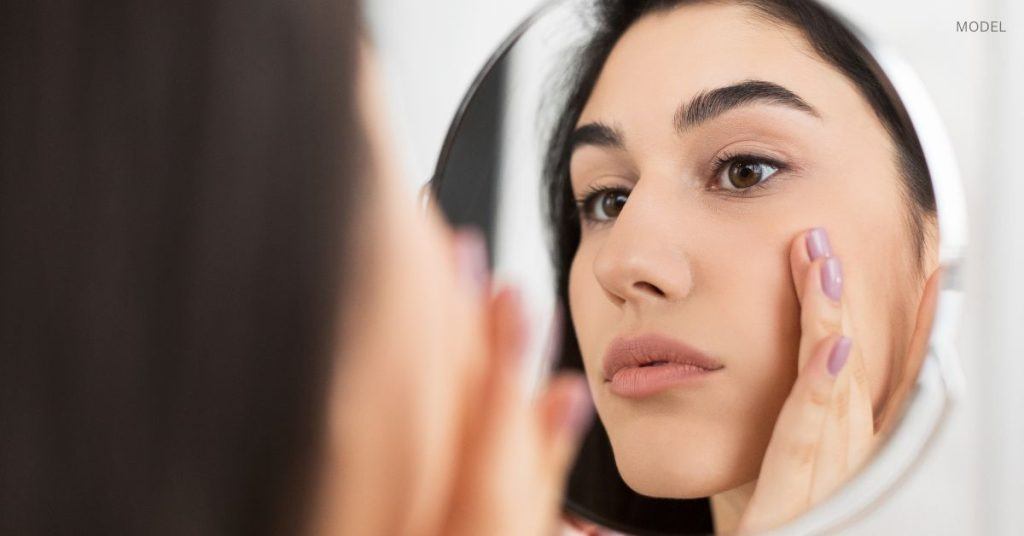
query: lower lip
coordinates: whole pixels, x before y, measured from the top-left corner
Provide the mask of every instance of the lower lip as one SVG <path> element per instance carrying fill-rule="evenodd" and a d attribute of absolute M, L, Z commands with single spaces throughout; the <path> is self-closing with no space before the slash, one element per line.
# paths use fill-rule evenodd
<path fill-rule="evenodd" d="M 614 374 L 610 381 L 610 391 L 617 395 L 629 398 L 640 398 L 652 395 L 673 387 L 685 385 L 706 377 L 721 369 L 707 369 L 695 366 L 675 363 L 662 364 L 642 367 L 629 367 L 621 369 Z"/>

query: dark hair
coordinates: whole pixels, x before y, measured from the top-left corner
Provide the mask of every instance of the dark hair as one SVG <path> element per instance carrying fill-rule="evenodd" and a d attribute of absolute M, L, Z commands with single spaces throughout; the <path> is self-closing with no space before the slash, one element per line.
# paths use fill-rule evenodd
<path fill-rule="evenodd" d="M 318 457 L 336 311 L 346 267 L 338 264 L 347 248 L 348 204 L 341 192 L 354 191 L 363 161 L 354 94 L 358 14 L 353 1 L 301 2 L 275 0 L 211 0 L 191 2 L 65 0 L 53 2 L 3 2 L 0 11 L 0 445 L 0 534 L 261 534 L 301 532 Z"/>
<path fill-rule="evenodd" d="M 767 19 L 799 30 L 818 54 L 854 83 L 888 133 L 895 147 L 894 161 L 902 178 L 903 192 L 911 209 L 907 211 L 908 224 L 918 258 L 924 256 L 926 233 L 930 232 L 923 220 L 935 216 L 935 199 L 923 152 L 912 124 L 899 98 L 880 68 L 862 43 L 834 13 L 812 0 L 597 0 L 594 19 L 596 29 L 573 58 L 574 66 L 567 81 L 566 99 L 552 131 L 544 172 L 549 221 L 553 229 L 557 293 L 564 304 L 568 302 L 568 273 L 580 239 L 579 220 L 569 178 L 570 149 L 568 142 L 607 58 L 622 35 L 638 20 L 647 14 L 692 4 L 707 3 L 736 4 L 746 6 Z M 710 529 L 710 515 L 698 515 L 690 521 L 679 521 L 679 509 L 699 508 L 699 503 L 646 498 L 630 490 L 618 475 L 607 436 L 599 421 L 587 437 L 570 480 L 567 506 L 576 512 L 622 529 L 674 532 L 704 532 Z M 559 368 L 583 369 L 583 364 L 572 322 L 567 320 Z"/>

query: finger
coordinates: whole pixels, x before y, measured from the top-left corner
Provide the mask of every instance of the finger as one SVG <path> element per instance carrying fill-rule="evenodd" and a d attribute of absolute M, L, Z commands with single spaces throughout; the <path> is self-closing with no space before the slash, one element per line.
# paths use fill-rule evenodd
<path fill-rule="evenodd" d="M 815 455 L 813 478 L 810 488 L 810 504 L 816 503 L 831 493 L 844 479 L 847 473 L 848 461 L 848 450 L 850 435 L 850 412 L 851 384 L 849 372 L 850 364 L 848 364 L 836 379 L 830 398 L 822 427 L 821 436 Z"/>
<path fill-rule="evenodd" d="M 567 476 L 582 434 L 593 415 L 592 405 L 585 379 L 581 375 L 569 374 L 557 377 L 532 401 L 520 379 L 524 363 L 523 352 L 528 334 L 519 291 L 505 288 L 495 294 L 489 340 L 491 365 L 485 386 L 483 419 L 475 430 L 473 459 L 466 464 L 467 478 L 458 495 L 455 518 L 450 525 L 450 533 L 481 534 L 539 534 L 556 520 Z M 531 511 L 529 518 L 517 517 L 529 527 L 501 526 L 502 520 L 514 519 L 520 507 Z"/>
<path fill-rule="evenodd" d="M 841 303 L 842 287 L 842 269 L 840 260 L 835 256 L 819 258 L 811 261 L 802 281 L 803 295 L 801 306 L 801 336 L 798 357 L 798 367 L 802 368 L 812 354 L 817 343 L 832 334 L 842 333 L 843 324 Z"/>
<path fill-rule="evenodd" d="M 519 380 L 528 336 L 521 295 L 518 289 L 511 287 L 506 287 L 498 291 L 491 300 L 488 327 L 487 365 L 488 373 L 484 383 L 486 403 L 495 413 L 493 423 L 500 423 L 501 415 L 514 410 L 514 406 L 520 406 L 521 410 L 525 408 L 525 393 Z"/>
<path fill-rule="evenodd" d="M 540 473 L 530 492 L 532 509 L 553 522 L 551 529 L 555 529 L 566 483 L 582 437 L 593 419 L 594 411 L 586 379 L 581 373 L 563 373 L 552 379 L 536 401 L 535 409 L 539 433 Z"/>
<path fill-rule="evenodd" d="M 490 278 L 488 262 L 486 240 L 481 231 L 472 227 L 463 227 L 455 231 L 452 235 L 453 245 L 452 249 L 459 275 L 469 293 L 469 298 L 478 301 L 489 297 L 490 289 Z"/>
<path fill-rule="evenodd" d="M 472 402 L 471 415 L 464 434 L 471 454 L 467 456 L 467 464 L 474 463 L 479 459 L 485 459 L 481 462 L 485 467 L 497 453 L 494 447 L 502 442 L 502 436 L 509 433 L 523 421 L 526 405 L 516 380 L 519 367 L 522 363 L 521 352 L 525 345 L 525 322 L 522 316 L 519 294 L 515 288 L 503 288 L 490 298 L 485 313 L 485 339 L 482 375 L 477 395 Z"/>
<path fill-rule="evenodd" d="M 817 500 L 830 493 L 844 481 L 870 449 L 873 436 L 873 418 L 865 365 L 859 346 L 852 349 L 848 365 L 837 380 L 823 428 L 818 452 L 811 500 Z M 834 254 L 826 231 L 822 228 L 814 228 L 800 235 L 791 248 L 790 257 L 794 277 L 802 277 L 801 292 L 802 335 L 799 364 L 805 363 L 814 343 L 831 334 L 848 331 L 844 319 L 851 317 L 847 300 L 842 300 L 842 265 Z"/>
<path fill-rule="evenodd" d="M 871 400 L 863 382 L 857 379 L 864 371 L 860 345 L 856 345 L 851 348 L 846 364 L 836 379 L 815 460 L 814 478 L 811 488 L 811 504 L 815 503 L 831 494 L 850 478 L 852 473 L 858 469 L 873 447 L 874 432 Z"/>
<path fill-rule="evenodd" d="M 463 434 L 465 444 L 445 532 L 451 534 L 493 533 L 493 524 L 510 518 L 506 508 L 511 499 L 519 494 L 518 485 L 528 482 L 537 459 L 533 444 L 529 405 L 517 379 L 522 360 L 520 356 L 525 344 L 525 323 L 518 291 L 512 288 L 503 288 L 489 299 L 485 314 L 485 357 L 481 384 Z"/>
<path fill-rule="evenodd" d="M 798 366 L 804 367 L 821 341 L 842 331 L 843 306 L 841 302 L 842 278 L 840 261 L 835 257 L 826 230 L 820 227 L 809 230 L 795 240 L 790 255 L 791 265 L 797 286 L 801 309 L 801 336 Z M 851 381 L 848 372 L 844 372 L 835 382 L 823 418 L 814 456 L 814 468 L 809 485 L 811 502 L 816 501 L 831 492 L 846 475 L 850 429 L 850 415 Z"/>
<path fill-rule="evenodd" d="M 547 458 L 546 463 L 549 479 L 549 484 L 556 493 L 560 493 L 564 486 L 565 480 L 577 453 L 582 436 L 593 420 L 594 410 L 586 379 L 581 373 L 563 373 L 551 380 L 542 396 L 538 398 L 536 409 L 543 433 L 542 446 Z"/>
<path fill-rule="evenodd" d="M 841 375 L 848 375 L 850 390 L 848 415 L 847 476 L 858 469 L 872 452 L 875 442 L 874 409 L 867 374 L 866 360 L 861 346 L 856 345 L 852 348 L 849 362 Z"/>
<path fill-rule="evenodd" d="M 849 358 L 852 339 L 838 335 L 832 335 L 820 341 L 794 384 L 793 389 L 783 405 L 766 452 L 755 493 L 758 497 L 758 509 L 766 516 L 776 517 L 773 511 L 781 516 L 782 521 L 793 518 L 808 505 L 816 458 L 825 418 L 828 413 L 837 377 Z"/>
<path fill-rule="evenodd" d="M 495 358 L 492 351 L 493 340 L 492 327 L 495 321 L 495 297 L 490 294 L 490 277 L 488 273 L 486 246 L 482 234 L 473 228 L 462 228 L 450 233 L 451 257 L 460 284 L 453 291 L 454 297 L 447 312 L 453 325 L 466 327 L 465 332 L 470 336 L 450 338 L 448 350 L 455 360 L 465 362 L 465 377 L 461 383 L 467 391 L 467 403 L 463 409 L 463 427 L 468 430 L 474 430 L 484 418 L 481 414 L 484 408 L 482 402 L 489 388 L 485 383 L 489 381 Z"/>
<path fill-rule="evenodd" d="M 820 227 L 816 227 L 799 234 L 792 242 L 789 255 L 791 271 L 798 299 L 802 304 L 804 292 L 803 282 L 810 267 L 812 261 L 822 258 L 832 257 L 833 253 L 826 231 Z"/>

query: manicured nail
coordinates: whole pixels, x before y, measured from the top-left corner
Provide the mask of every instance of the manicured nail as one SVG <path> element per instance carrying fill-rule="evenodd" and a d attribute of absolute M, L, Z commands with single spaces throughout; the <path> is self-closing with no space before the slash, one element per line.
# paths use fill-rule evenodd
<path fill-rule="evenodd" d="M 812 261 L 824 257 L 832 257 L 832 252 L 827 233 L 824 228 L 817 227 L 810 230 L 806 236 L 806 245 L 809 257 Z"/>
<path fill-rule="evenodd" d="M 841 297 L 843 280 L 841 264 L 838 258 L 834 257 L 829 257 L 823 263 L 821 269 L 821 282 L 823 290 L 828 297 L 835 301 L 839 301 Z"/>
<path fill-rule="evenodd" d="M 476 288 L 483 289 L 486 284 L 488 272 L 488 263 L 486 245 L 482 232 L 474 228 L 467 227 L 460 229 L 456 232 L 455 242 L 457 259 L 459 265 L 460 275 L 466 282 Z"/>
<path fill-rule="evenodd" d="M 827 366 L 829 373 L 833 376 L 837 376 L 844 366 L 849 355 L 852 345 L 852 340 L 846 336 L 842 336 L 837 340 L 832 349 L 828 359 Z"/>
<path fill-rule="evenodd" d="M 586 380 L 581 376 L 577 380 L 569 400 L 563 420 L 564 426 L 576 435 L 583 433 L 590 424 L 593 418 L 594 412 L 594 408 L 592 398 Z"/>

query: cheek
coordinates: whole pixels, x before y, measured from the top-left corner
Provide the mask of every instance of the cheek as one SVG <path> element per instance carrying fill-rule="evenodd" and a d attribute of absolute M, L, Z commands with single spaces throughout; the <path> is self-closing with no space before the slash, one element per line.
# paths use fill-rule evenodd
<path fill-rule="evenodd" d="M 701 324 L 703 335 L 711 337 L 707 345 L 719 351 L 726 362 L 735 365 L 726 369 L 731 381 L 722 383 L 723 414 L 731 425 L 726 432 L 736 460 L 759 460 L 771 436 L 775 422 L 796 378 L 800 335 L 800 311 L 789 266 L 788 251 L 792 240 L 800 231 L 774 227 L 778 220 L 759 225 L 748 222 L 734 233 L 726 226 L 719 228 L 729 236 L 720 245 L 706 249 L 706 262 L 717 259 L 714 264 L 702 266 L 703 284 L 695 284 L 694 302 L 702 300 L 701 291 L 706 288 L 708 299 L 701 302 L 702 315 L 706 318 Z M 747 468 L 744 461 L 737 464 L 756 475 L 756 466 Z"/>
<path fill-rule="evenodd" d="M 570 268 L 568 290 L 569 304 L 574 328 L 588 378 L 593 386 L 602 381 L 599 362 L 603 348 L 610 341 L 600 335 L 611 332 L 615 321 L 615 306 L 609 301 L 594 274 L 592 269 L 596 247 L 585 241 L 580 246 Z"/>
<path fill-rule="evenodd" d="M 848 234 L 843 240 L 844 297 L 845 303 L 844 328 L 860 347 L 866 367 L 873 402 L 877 408 L 886 394 L 891 371 L 903 362 L 903 353 L 909 341 L 916 317 L 916 300 L 921 283 L 915 281 L 912 270 L 913 254 L 912 244 L 893 229 L 903 229 L 904 224 L 893 219 L 894 226 L 885 231 L 871 232 L 852 226 L 847 230 Z"/>
<path fill-rule="evenodd" d="M 714 347 L 718 347 L 725 358 L 738 362 L 734 372 L 741 380 L 740 384 L 745 391 L 736 395 L 748 400 L 775 400 L 778 392 L 787 393 L 795 375 L 800 334 L 800 310 L 789 266 L 788 255 L 792 237 L 800 233 L 764 228 L 759 232 L 751 232 L 752 226 L 742 233 L 736 233 L 715 255 L 721 260 L 716 267 L 706 266 L 705 286 L 711 295 L 706 308 L 709 317 L 718 319 L 701 324 L 712 333 Z"/>
<path fill-rule="evenodd" d="M 802 224 L 781 222 L 776 218 L 767 218 L 761 223 L 746 220 L 735 224 L 713 226 L 718 230 L 702 245 L 699 256 L 694 255 L 695 285 L 691 301 L 705 309 L 708 320 L 701 325 L 716 327 L 715 335 L 717 340 L 726 345 L 738 335 L 740 339 L 748 339 L 742 345 L 754 350 L 758 347 L 775 350 L 785 343 L 795 346 L 799 331 L 799 307 L 789 264 L 789 252 L 792 241 L 804 228 Z"/>
<path fill-rule="evenodd" d="M 915 281 L 916 254 L 906 211 L 899 188 L 900 180 L 883 149 L 877 149 L 875 157 L 865 158 L 856 171 L 831 184 L 837 193 L 826 221 L 835 252 L 842 262 L 844 281 L 844 330 L 860 346 L 865 363 L 873 401 L 877 408 L 886 394 L 892 367 L 902 362 L 902 353 L 909 339 L 916 313 L 916 297 L 922 283 Z"/>

